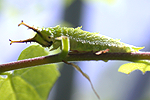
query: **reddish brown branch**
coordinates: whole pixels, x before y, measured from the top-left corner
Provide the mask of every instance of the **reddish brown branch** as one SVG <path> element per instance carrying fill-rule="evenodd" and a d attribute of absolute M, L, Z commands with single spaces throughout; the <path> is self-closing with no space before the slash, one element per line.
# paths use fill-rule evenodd
<path fill-rule="evenodd" d="M 97 60 L 95 61 L 100 60 L 124 60 L 128 61 L 145 60 L 150 60 L 150 52 L 142 52 L 138 53 L 105 53 L 100 55 L 96 55 L 92 53 L 86 53 L 78 54 L 80 53 L 72 54 L 70 52 L 66 58 L 64 58 L 64 60 L 69 61 L 82 61 Z M 39 65 L 55 63 L 62 62 L 59 58 L 59 54 L 56 55 L 48 56 L 34 58 L 30 59 L 22 60 L 18 61 L 5 64 L 1 64 L 0 67 L 0 72 L 4 72 L 6 71 L 13 70 L 17 69 L 30 67 Z"/>

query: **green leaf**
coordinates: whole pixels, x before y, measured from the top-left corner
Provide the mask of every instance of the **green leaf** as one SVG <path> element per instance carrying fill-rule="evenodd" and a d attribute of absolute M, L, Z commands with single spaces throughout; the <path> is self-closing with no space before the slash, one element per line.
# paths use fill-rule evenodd
<path fill-rule="evenodd" d="M 1 76 L 0 81 L 0 96 L 1 100 L 15 100 L 15 95 L 13 89 L 11 85 L 10 79 L 8 78 L 2 78 Z"/>
<path fill-rule="evenodd" d="M 150 64 L 138 63 L 126 63 L 128 64 L 123 64 L 118 70 L 118 71 L 126 74 L 130 74 L 131 72 L 135 70 L 139 70 L 143 72 L 143 75 L 146 71 L 150 71 Z"/>
<path fill-rule="evenodd" d="M 53 64 L 49 64 L 51 65 L 44 65 L 27 68 L 23 69 L 15 70 L 12 75 L 10 75 L 6 78 L 0 78 L 0 96 L 1 100 L 47 100 L 48 96 L 50 91 L 60 74 L 59 73 L 57 69 L 57 66 Z M 22 51 L 21 55 L 20 55 L 18 60 L 30 58 L 42 56 L 44 56 L 50 54 L 41 47 L 38 45 L 33 45 Z"/>
<path fill-rule="evenodd" d="M 1 76 L 0 77 L 0 84 L 6 79 Z"/>

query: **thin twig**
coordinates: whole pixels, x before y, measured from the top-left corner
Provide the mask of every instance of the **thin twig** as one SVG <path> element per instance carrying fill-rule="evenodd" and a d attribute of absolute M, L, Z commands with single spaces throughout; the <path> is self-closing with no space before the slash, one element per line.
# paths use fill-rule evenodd
<path fill-rule="evenodd" d="M 102 60 L 118 60 L 133 61 L 133 62 L 137 60 L 150 60 L 150 52 L 144 52 L 128 53 L 105 53 L 100 55 L 96 55 L 90 52 L 86 53 L 79 53 L 71 54 L 70 52 L 66 58 L 64 58 L 64 60 L 69 61 L 82 61 L 97 60 L 95 61 Z M 30 67 L 40 65 L 46 64 L 50 64 L 55 63 L 62 62 L 59 58 L 58 60 L 59 54 L 57 54 L 55 55 L 47 56 L 34 58 L 30 59 L 23 60 L 12 62 L 5 64 L 1 64 L 0 67 L 0 72 L 3 72 L 17 69 Z"/>

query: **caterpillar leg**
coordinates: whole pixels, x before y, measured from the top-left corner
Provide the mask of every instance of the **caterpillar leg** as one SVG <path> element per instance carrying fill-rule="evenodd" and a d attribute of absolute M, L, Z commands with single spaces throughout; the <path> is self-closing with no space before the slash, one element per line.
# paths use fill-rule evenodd
<path fill-rule="evenodd" d="M 61 40 L 62 46 L 62 50 L 59 56 L 60 59 L 62 59 L 67 56 L 70 49 L 70 46 L 69 37 L 65 36 L 61 36 L 61 37 L 54 38 L 57 40 Z"/>
<path fill-rule="evenodd" d="M 63 62 L 69 65 L 71 65 L 78 71 L 89 81 L 94 92 L 99 100 L 100 100 L 100 98 L 98 94 L 94 88 L 94 87 L 88 75 L 82 71 L 80 67 L 72 63 L 70 63 L 66 61 L 62 60 Z"/>
<path fill-rule="evenodd" d="M 82 51 L 74 50 L 70 50 L 70 54 L 82 54 L 90 52 L 88 51 L 89 52 L 85 51 Z"/>
<path fill-rule="evenodd" d="M 100 54 L 109 52 L 109 49 L 104 49 L 106 50 L 96 51 L 98 52 L 90 51 L 83 51 L 73 50 L 69 50 L 71 51 L 70 54 L 80 54 L 91 53 L 95 53 L 96 55 L 100 55 Z"/>
<path fill-rule="evenodd" d="M 100 55 L 100 54 L 109 52 L 109 49 L 104 49 L 106 50 L 102 50 L 95 53 L 96 55 Z"/>

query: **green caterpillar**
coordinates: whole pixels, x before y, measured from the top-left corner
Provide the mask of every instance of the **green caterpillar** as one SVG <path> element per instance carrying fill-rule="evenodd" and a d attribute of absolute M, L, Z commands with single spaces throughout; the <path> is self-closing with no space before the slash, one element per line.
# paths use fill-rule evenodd
<path fill-rule="evenodd" d="M 111 52 L 116 53 L 120 52 L 121 53 L 125 53 L 136 52 L 145 47 L 137 47 L 127 44 L 120 42 L 120 40 L 111 38 L 97 33 L 92 33 L 85 31 L 82 30 L 81 27 L 76 28 L 60 27 L 60 26 L 45 28 L 35 28 L 30 26 L 26 24 L 22 21 L 18 26 L 23 25 L 27 26 L 30 30 L 31 29 L 37 33 L 34 37 L 29 39 L 17 41 L 15 41 L 9 40 L 12 42 L 9 44 L 15 43 L 32 42 L 36 42 L 40 44 L 44 47 L 51 47 L 53 44 L 53 48 L 49 49 L 52 50 L 54 50 L 60 47 L 61 48 L 62 48 L 61 56 L 58 57 L 62 58 L 65 56 L 69 53 L 67 52 L 76 53 L 92 52 L 98 55 L 102 53 L 105 53 L 109 51 L 111 54 Z M 62 62 L 71 65 L 81 73 L 90 83 L 94 92 L 98 98 L 100 100 L 100 98 L 96 91 L 95 90 L 91 81 L 88 75 L 81 70 L 78 66 L 72 63 L 67 63 L 69 62 L 65 61 L 62 59 Z M 61 40 L 63 41 L 60 41 Z"/>
<path fill-rule="evenodd" d="M 22 21 L 18 26 L 23 25 L 27 26 L 30 30 L 31 29 L 37 33 L 33 38 L 25 40 L 15 41 L 11 41 L 10 39 L 11 43 L 10 44 L 14 43 L 31 42 L 36 42 L 40 44 L 44 47 L 51 47 L 52 44 L 53 46 L 54 47 L 50 50 L 54 50 L 58 48 L 58 47 L 62 47 L 61 42 L 61 41 L 56 38 L 58 37 L 65 36 L 69 37 L 70 43 L 70 49 L 71 51 L 84 52 L 96 52 L 104 50 L 109 50 L 109 52 L 120 52 L 124 53 L 133 52 L 140 51 L 138 50 L 145 48 L 143 47 L 137 47 L 127 44 L 120 42 L 121 41 L 117 39 L 113 39 L 109 37 L 102 35 L 101 35 L 98 33 L 92 33 L 85 31 L 82 30 L 81 27 L 76 28 L 60 27 L 60 26 L 45 28 L 37 28 L 37 29 L 26 24 Z"/>

